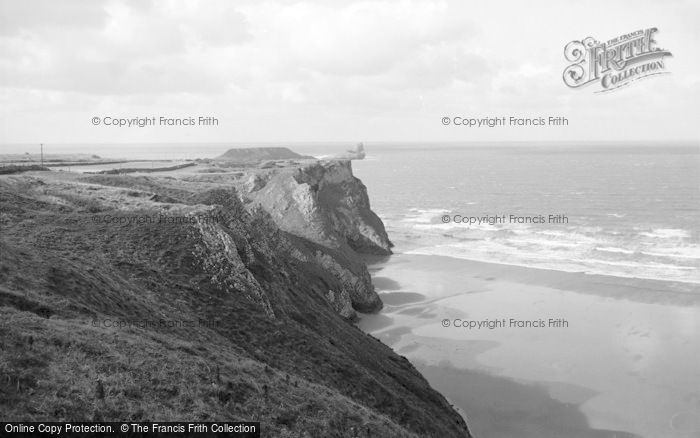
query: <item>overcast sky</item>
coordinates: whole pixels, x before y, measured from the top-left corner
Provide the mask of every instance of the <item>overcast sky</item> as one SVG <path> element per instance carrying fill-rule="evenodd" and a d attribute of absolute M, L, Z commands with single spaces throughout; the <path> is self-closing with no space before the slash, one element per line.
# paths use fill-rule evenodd
<path fill-rule="evenodd" d="M 699 140 L 700 73 L 700 1 L 463 1 L 222 1 L 0 0 L 0 143 L 284 141 L 649 140 Z M 602 40 L 647 27 L 658 27 L 657 44 L 673 53 L 665 62 L 671 74 L 649 78 L 612 93 L 595 94 L 591 88 L 569 89 L 561 80 L 566 63 L 562 50 L 569 41 L 590 36 Z M 482 117 L 511 115 L 530 117 L 557 115 L 568 117 L 570 126 L 558 128 L 469 128 L 441 125 L 442 116 Z M 184 117 L 201 115 L 219 118 L 219 127 L 123 128 L 92 125 L 91 117 Z"/>

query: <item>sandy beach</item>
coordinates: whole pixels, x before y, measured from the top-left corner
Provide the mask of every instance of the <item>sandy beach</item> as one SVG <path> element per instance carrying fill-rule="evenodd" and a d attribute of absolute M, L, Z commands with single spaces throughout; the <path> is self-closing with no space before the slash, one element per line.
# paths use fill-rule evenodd
<path fill-rule="evenodd" d="M 465 413 L 476 436 L 491 437 L 697 437 L 700 432 L 700 372 L 696 365 L 700 357 L 700 297 L 697 284 L 634 279 L 524 268 L 441 257 L 399 254 L 371 265 L 374 282 L 386 306 L 379 315 L 364 315 L 359 326 L 411 360 L 432 384 Z"/>

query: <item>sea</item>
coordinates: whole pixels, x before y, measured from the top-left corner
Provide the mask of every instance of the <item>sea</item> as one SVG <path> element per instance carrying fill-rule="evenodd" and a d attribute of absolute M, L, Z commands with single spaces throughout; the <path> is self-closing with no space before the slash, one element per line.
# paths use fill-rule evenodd
<path fill-rule="evenodd" d="M 385 222 L 390 236 L 404 253 L 442 256 L 544 269 L 638 278 L 700 283 L 700 149 L 699 145 L 599 144 L 494 144 L 476 145 L 446 144 L 366 146 L 370 154 L 366 160 L 354 162 L 354 172 L 369 188 L 372 207 Z M 464 218 L 503 217 L 507 220 L 499 223 L 463 223 Z M 544 218 L 543 223 L 532 222 Z"/>
<path fill-rule="evenodd" d="M 365 144 L 367 159 L 353 162 L 354 173 L 368 186 L 372 209 L 380 215 L 394 244 L 395 255 L 369 265 L 376 288 L 386 307 L 377 315 L 364 315 L 358 325 L 409 359 L 437 390 L 462 412 L 475 435 L 494 438 L 603 437 L 683 438 L 700 436 L 700 290 L 700 144 L 626 143 L 566 143 L 404 144 Z"/>

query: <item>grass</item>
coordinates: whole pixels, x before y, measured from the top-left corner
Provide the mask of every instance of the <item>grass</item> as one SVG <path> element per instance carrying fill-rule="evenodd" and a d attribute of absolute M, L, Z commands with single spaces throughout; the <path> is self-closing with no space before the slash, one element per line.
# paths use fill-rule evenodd
<path fill-rule="evenodd" d="M 263 436 L 287 437 L 310 436 L 349 437 L 468 436 L 463 421 L 406 360 L 338 315 L 324 297 L 338 280 L 316 263 L 312 252 L 302 241 L 279 230 L 263 210 L 248 211 L 231 188 L 204 190 L 196 183 L 148 177 L 102 175 L 83 178 L 13 176 L 0 178 L 0 407 L 4 420 L 25 421 L 71 420 L 236 421 L 262 421 Z M 216 209 L 230 220 L 210 227 L 175 224 L 106 224 L 92 221 L 92 209 L 111 216 L 161 213 L 163 205 L 144 196 L 132 196 L 137 190 L 181 200 L 171 208 L 187 211 Z M 107 319 L 122 321 L 208 321 L 209 326 L 181 327 L 109 327 L 91 322 Z M 262 303 L 268 303 L 273 313 L 267 313 Z"/>
<path fill-rule="evenodd" d="M 100 421 L 182 421 L 184 417 L 191 421 L 262 421 L 266 436 L 297 436 L 293 431 L 303 430 L 314 436 L 348 436 L 353 427 L 358 431 L 369 428 L 378 436 L 410 435 L 388 419 L 371 411 L 336 392 L 241 356 L 234 351 L 182 341 L 171 336 L 135 329 L 120 331 L 91 327 L 88 321 L 67 321 L 55 318 L 45 319 L 28 312 L 22 312 L 0 307 L 0 386 L 2 390 L 3 419 L 18 421 L 68 421 L 78 419 Z M 104 397 L 97 392 L 98 380 L 103 383 Z"/>
<path fill-rule="evenodd" d="M 0 166 L 0 175 L 13 174 L 25 172 L 30 171 L 49 171 L 50 169 L 46 167 L 42 166 L 38 164 L 34 164 L 20 165 L 11 164 L 9 165 L 4 165 Z"/>

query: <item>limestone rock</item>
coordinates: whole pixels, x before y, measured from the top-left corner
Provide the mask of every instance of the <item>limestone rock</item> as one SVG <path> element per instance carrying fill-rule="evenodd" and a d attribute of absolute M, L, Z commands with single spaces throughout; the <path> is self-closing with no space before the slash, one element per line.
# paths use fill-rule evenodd
<path fill-rule="evenodd" d="M 366 188 L 352 173 L 351 162 L 347 160 L 335 161 L 316 161 L 299 166 L 268 170 L 264 177 L 266 183 L 257 190 L 249 191 L 248 195 L 253 203 L 266 210 L 279 228 L 306 241 L 309 252 L 305 257 L 313 260 L 334 276 L 338 285 L 333 297 L 349 297 L 353 308 L 361 312 L 372 312 L 381 309 L 382 303 L 375 291 L 366 267 L 360 260 L 358 253 L 390 255 L 392 246 L 382 222 L 371 209 Z"/>

